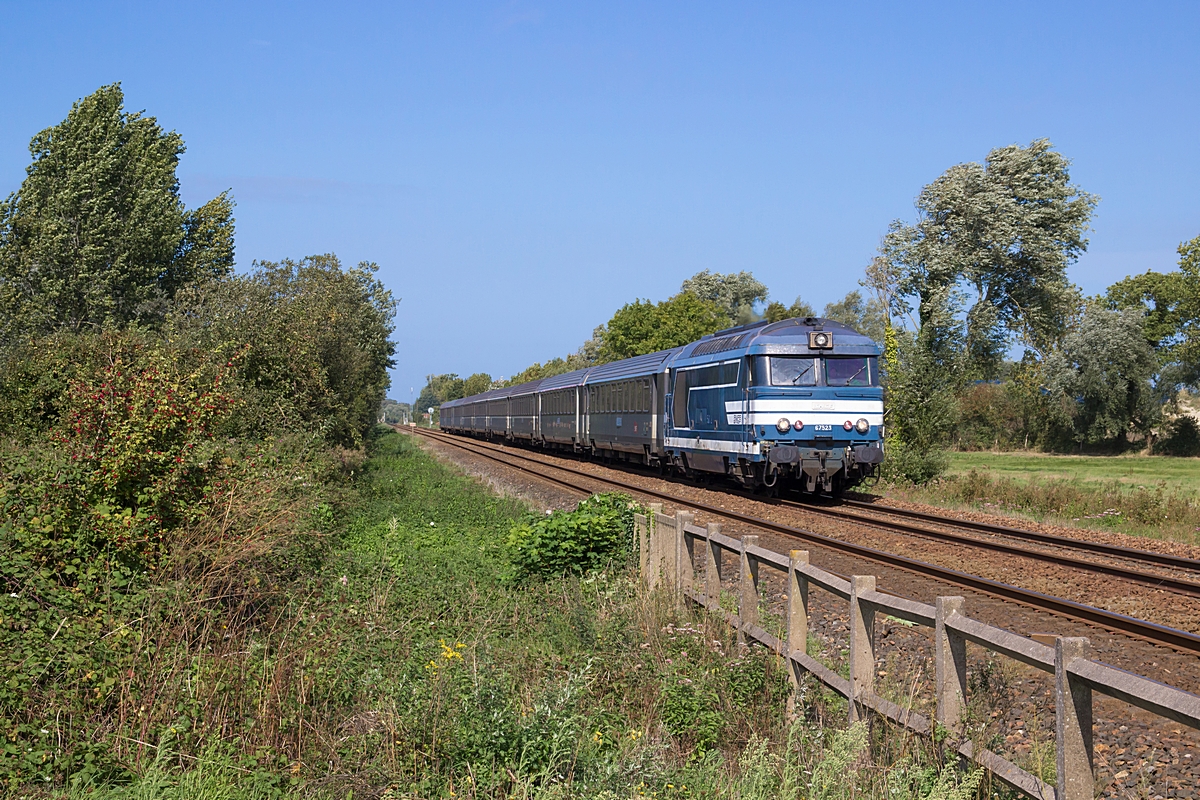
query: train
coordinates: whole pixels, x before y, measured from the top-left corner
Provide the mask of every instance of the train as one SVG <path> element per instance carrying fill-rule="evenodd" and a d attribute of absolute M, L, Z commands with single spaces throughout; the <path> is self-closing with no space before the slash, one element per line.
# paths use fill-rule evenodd
<path fill-rule="evenodd" d="M 835 496 L 877 475 L 884 458 L 884 413 L 877 343 L 850 327 L 828 319 L 809 317 L 750 324 L 719 331 L 683 346 L 625 359 L 446 402 L 440 406 L 439 426 L 445 432 L 546 449 L 582 453 L 611 462 L 629 462 L 697 479 L 724 477 L 752 491 L 771 494 L 783 490 Z"/>

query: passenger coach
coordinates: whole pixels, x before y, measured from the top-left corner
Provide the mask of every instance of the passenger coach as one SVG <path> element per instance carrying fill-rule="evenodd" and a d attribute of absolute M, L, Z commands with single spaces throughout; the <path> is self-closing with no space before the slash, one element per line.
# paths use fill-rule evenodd
<path fill-rule="evenodd" d="M 725 475 L 748 487 L 788 487 L 810 492 L 838 493 L 876 474 L 883 457 L 883 406 L 876 344 L 847 326 L 824 319 L 806 318 L 754 324 L 722 331 L 688 345 L 443 403 L 439 425 L 446 431 L 572 451 L 653 466 L 690 475 Z"/>

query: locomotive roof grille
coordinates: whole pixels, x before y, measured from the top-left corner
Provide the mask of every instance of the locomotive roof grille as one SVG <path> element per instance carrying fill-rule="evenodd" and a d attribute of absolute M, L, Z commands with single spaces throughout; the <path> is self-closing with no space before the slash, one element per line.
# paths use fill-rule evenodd
<path fill-rule="evenodd" d="M 737 349 L 751 336 L 748 332 L 735 336 L 728 336 L 699 342 L 690 353 L 689 357 L 700 356 Z"/>

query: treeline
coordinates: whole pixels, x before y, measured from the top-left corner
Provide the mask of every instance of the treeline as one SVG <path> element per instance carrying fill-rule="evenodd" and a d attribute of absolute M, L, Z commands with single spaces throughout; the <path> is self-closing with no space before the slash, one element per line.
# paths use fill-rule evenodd
<path fill-rule="evenodd" d="M 571 354 L 531 365 L 509 379 L 494 378 L 486 373 L 476 373 L 465 379 L 453 373 L 429 375 L 416 405 L 419 413 L 446 402 L 490 389 L 511 386 L 625 358 L 680 346 L 722 329 L 763 320 L 776 321 L 792 317 L 815 316 L 814 308 L 799 296 L 789 305 L 770 301 L 767 287 L 748 272 L 721 274 L 705 270 L 684 281 L 678 293 L 659 303 L 639 299 L 620 308 L 608 322 L 594 329 L 592 336 Z M 881 338 L 885 320 L 884 308 L 881 304 L 865 299 L 861 291 L 854 290 L 840 301 L 825 306 L 822 316 L 849 324 L 876 338 Z"/>
<path fill-rule="evenodd" d="M 183 758 L 218 740 L 237 743 L 249 754 L 279 738 L 271 723 L 257 728 L 255 672 L 288 662 L 268 641 L 249 642 L 284 613 L 288 588 L 319 560 L 342 480 L 362 462 L 360 448 L 377 418 L 388 382 L 395 302 L 370 263 L 346 269 L 333 254 L 255 264 L 246 275 L 234 275 L 234 203 L 227 193 L 192 211 L 181 204 L 175 171 L 184 141 L 148 115 L 125 112 L 120 85 L 110 85 L 77 102 L 63 122 L 34 136 L 26 179 L 0 207 L 0 667 L 1 783 L 6 786 L 121 781 L 166 743 Z M 302 687 L 283 681 L 271 684 L 281 710 Z"/>
<path fill-rule="evenodd" d="M 884 350 L 889 467 L 892 477 L 924 483 L 945 469 L 945 448 L 1041 449 L 1056 452 L 1115 452 L 1138 449 L 1175 455 L 1200 455 L 1200 437 L 1193 400 L 1200 376 L 1200 237 L 1179 246 L 1179 271 L 1127 277 L 1097 297 L 1087 297 L 1067 278 L 1067 268 L 1087 250 L 1089 224 L 1098 199 L 1071 183 L 1068 160 L 1043 140 L 991 150 L 984 162 L 955 165 L 922 190 L 916 201 L 917 220 L 893 222 L 856 290 L 825 308 L 821 316 L 849 324 L 879 342 Z M 574 353 L 532 365 L 503 383 L 482 372 L 463 382 L 454 374 L 430 376 L 417 407 L 422 410 L 488 387 L 522 382 L 683 344 L 734 324 L 812 315 L 814 310 L 799 297 L 789 306 L 769 300 L 768 289 L 748 272 L 721 274 L 704 271 L 683 282 L 679 294 L 658 303 L 639 299 L 622 307 Z"/>

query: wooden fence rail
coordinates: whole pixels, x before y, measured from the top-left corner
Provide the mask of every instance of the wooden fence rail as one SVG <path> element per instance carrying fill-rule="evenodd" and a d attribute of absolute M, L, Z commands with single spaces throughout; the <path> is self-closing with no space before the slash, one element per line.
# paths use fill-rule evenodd
<path fill-rule="evenodd" d="M 1098 692 L 1200 730 L 1200 696 L 1089 659 L 1088 639 L 1059 636 L 1052 647 L 965 616 L 963 597 L 937 597 L 934 606 L 877 591 L 875 576 L 852 576 L 849 581 L 811 565 L 807 550 L 793 550 L 786 556 L 760 547 L 756 535 L 738 539 L 722 534 L 718 523 L 695 527 L 691 513 L 663 516 L 661 504 L 654 503 L 649 517 L 636 515 L 635 524 L 641 549 L 641 572 L 648 588 L 671 590 L 681 603 L 689 600 L 726 619 L 737 631 L 738 641 L 755 640 L 787 659 L 794 688 L 805 672 L 847 699 L 851 722 L 875 713 L 918 733 L 929 735 L 936 724 L 947 731 L 957 753 L 991 772 L 1004 783 L 1037 800 L 1081 800 L 1094 798 L 1092 694 Z M 1056 786 L 1051 786 L 991 750 L 977 747 L 963 736 L 963 711 L 967 702 L 967 641 L 1054 675 L 1056 707 Z M 875 615 L 881 613 L 934 630 L 935 714 L 934 721 L 875 694 Z M 807 654 L 810 589 L 815 586 L 849 603 L 849 680 Z M 759 626 L 761 568 L 765 567 L 782 573 L 787 583 L 786 638 L 782 640 Z M 723 551 L 738 557 L 737 614 L 725 611 L 720 605 Z M 705 569 L 697 590 L 697 549 Z"/>

